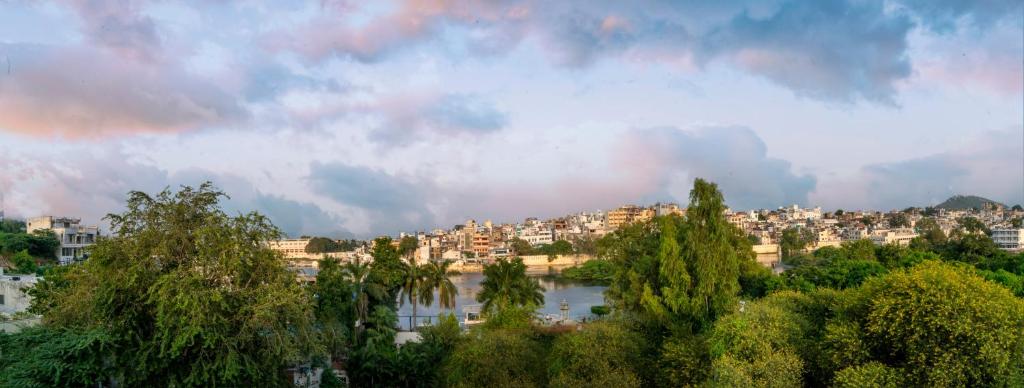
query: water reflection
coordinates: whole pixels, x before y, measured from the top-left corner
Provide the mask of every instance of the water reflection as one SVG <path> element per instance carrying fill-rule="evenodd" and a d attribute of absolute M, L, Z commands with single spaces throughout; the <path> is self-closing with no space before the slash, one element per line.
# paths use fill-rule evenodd
<path fill-rule="evenodd" d="M 537 311 L 542 314 L 559 315 L 559 303 L 564 299 L 569 303 L 569 316 L 574 319 L 580 319 L 591 315 L 590 307 L 604 304 L 603 292 L 608 287 L 601 285 L 562 279 L 557 276 L 560 268 L 554 267 L 531 267 L 528 271 L 529 276 L 538 280 L 545 289 L 545 305 Z M 479 304 L 475 299 L 484 278 L 483 273 L 464 273 L 451 278 L 459 293 L 456 299 L 455 315 L 462 321 L 462 306 Z M 431 306 L 417 305 L 417 316 L 421 316 L 420 321 L 424 323 L 429 315 L 435 319 L 442 311 L 437 305 L 437 296 L 435 292 L 435 304 Z M 399 308 L 400 324 L 404 329 L 410 326 L 408 315 L 412 316 L 412 306 L 407 302 Z"/>

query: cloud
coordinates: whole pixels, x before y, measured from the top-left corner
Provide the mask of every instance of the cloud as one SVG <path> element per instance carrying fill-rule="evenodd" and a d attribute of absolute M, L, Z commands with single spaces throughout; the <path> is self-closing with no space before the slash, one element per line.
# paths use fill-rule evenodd
<path fill-rule="evenodd" d="M 162 41 L 157 30 L 157 26 L 152 18 L 142 13 L 142 8 L 146 2 L 131 0 L 66 0 L 62 2 L 73 9 L 82 21 L 82 32 L 90 41 L 128 58 L 145 61 L 154 61 L 161 55 Z"/>
<path fill-rule="evenodd" d="M 536 36 L 556 64 L 572 67 L 586 67 L 608 56 L 689 64 L 696 58 L 702 65 L 720 60 L 767 78 L 802 95 L 825 100 L 891 102 L 895 83 L 910 75 L 905 39 L 913 23 L 903 14 L 886 12 L 881 1 L 828 0 L 811 2 L 779 1 L 775 7 L 757 2 L 724 3 L 719 5 L 651 2 L 642 7 L 590 2 L 545 3 L 530 1 L 502 3 L 452 2 L 435 3 L 401 2 L 394 11 L 357 25 L 344 17 L 352 12 L 327 14 L 283 34 L 275 48 L 293 50 L 316 62 L 337 56 L 373 63 L 403 48 L 440 39 L 449 40 L 449 30 L 466 31 L 464 39 L 458 40 L 479 55 L 491 55 L 510 50 L 527 37 Z"/>
<path fill-rule="evenodd" d="M 793 172 L 789 161 L 768 157 L 766 145 L 752 130 L 742 127 L 704 127 L 689 131 L 666 127 L 630 131 L 625 135 L 617 152 L 619 167 L 631 172 L 632 184 L 650 187 L 650 198 L 671 197 L 680 202 L 687 202 L 688 191 L 694 178 L 700 177 L 718 184 L 729 206 L 737 209 L 772 208 L 785 204 L 808 205 L 808 194 L 815 189 L 816 178 L 809 175 L 799 175 Z"/>
<path fill-rule="evenodd" d="M 882 3 L 824 0 L 805 2 L 789 2 L 782 4 L 774 14 L 764 18 L 752 16 L 745 12 L 732 19 L 728 24 L 715 29 L 703 39 L 701 57 L 706 59 L 727 56 L 737 65 L 782 85 L 801 95 L 827 100 L 850 101 L 865 100 L 890 103 L 895 92 L 894 85 L 911 74 L 911 66 L 906 53 L 906 35 L 913 25 L 908 18 L 884 13 Z"/>
<path fill-rule="evenodd" d="M 925 25 L 935 31 L 942 32 L 949 32 L 955 30 L 959 22 L 965 22 L 977 28 L 986 28 L 999 21 L 1005 19 L 1016 20 L 1019 26 L 1021 13 L 1024 8 L 1024 3 L 1014 0 L 963 1 L 955 0 L 900 0 L 899 3 L 913 11 Z"/>
<path fill-rule="evenodd" d="M 340 163 L 321 163 L 315 162 L 310 166 L 309 183 L 313 192 L 341 204 L 364 212 L 369 222 L 371 231 L 387 233 L 414 228 L 426 229 L 437 225 L 434 215 L 427 207 L 427 203 L 432 200 L 430 193 L 437 191 L 430 181 L 419 181 L 414 177 L 397 176 L 367 167 L 354 166 Z"/>
<path fill-rule="evenodd" d="M 0 54 L 7 58 L 11 70 L 0 74 L 0 129 L 37 136 L 61 136 L 76 139 L 121 134 L 183 131 L 208 126 L 233 124 L 245 119 L 249 115 L 233 96 L 207 80 L 196 77 L 172 65 L 155 65 L 120 59 L 108 53 L 81 47 L 59 47 L 36 45 L 0 44 Z"/>
<path fill-rule="evenodd" d="M 117 151 L 108 150 L 85 150 L 75 147 L 65 154 L 60 163 L 52 163 L 0 149 L 5 151 L 0 157 L 0 188 L 6 195 L 7 214 L 23 217 L 42 215 L 62 215 L 82 218 L 85 223 L 100 224 L 105 214 L 122 212 L 128 191 L 141 191 L 152 194 L 169 187 L 174 191 L 182 185 L 197 186 L 205 181 L 210 181 L 231 197 L 220 204 L 230 214 L 257 211 L 267 216 L 287 235 L 325 235 L 335 237 L 350 237 L 350 233 L 342 227 L 343 219 L 322 209 L 313 203 L 297 201 L 277 195 L 265 193 L 244 178 L 236 175 L 219 173 L 199 168 L 192 168 L 173 173 L 154 166 L 130 161 L 129 157 Z"/>
<path fill-rule="evenodd" d="M 853 176 L 825 180 L 813 197 L 824 205 L 834 207 L 873 209 L 894 209 L 916 206 L 934 205 L 955 194 L 976 195 L 1011 204 L 1024 202 L 1024 155 L 1020 146 L 1024 143 L 1024 128 L 1019 127 L 1008 130 L 988 132 L 957 149 L 924 157 L 893 162 L 872 164 L 865 166 Z"/>
<path fill-rule="evenodd" d="M 381 144 L 392 146 L 407 145 L 431 133 L 447 136 L 470 135 L 479 135 L 495 132 L 505 127 L 507 120 L 506 114 L 498 109 L 489 101 L 478 95 L 452 94 L 445 94 L 438 96 L 383 98 L 373 107 L 377 114 L 381 116 L 382 124 L 370 134 L 370 139 Z"/>

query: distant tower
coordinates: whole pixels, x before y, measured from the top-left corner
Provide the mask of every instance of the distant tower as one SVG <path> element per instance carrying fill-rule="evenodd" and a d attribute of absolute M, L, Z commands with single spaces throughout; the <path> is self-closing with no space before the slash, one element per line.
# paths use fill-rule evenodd
<path fill-rule="evenodd" d="M 569 316 L 569 305 L 567 301 L 568 300 L 563 299 L 560 303 L 560 317 L 563 322 L 568 320 Z"/>

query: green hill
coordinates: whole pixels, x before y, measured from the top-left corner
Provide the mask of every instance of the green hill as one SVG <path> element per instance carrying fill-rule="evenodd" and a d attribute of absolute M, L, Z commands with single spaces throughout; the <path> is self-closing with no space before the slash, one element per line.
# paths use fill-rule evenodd
<path fill-rule="evenodd" d="M 934 207 L 950 210 L 983 209 L 989 204 L 993 204 L 1002 207 L 1006 206 L 1002 204 L 982 197 L 970 195 L 956 195 Z"/>

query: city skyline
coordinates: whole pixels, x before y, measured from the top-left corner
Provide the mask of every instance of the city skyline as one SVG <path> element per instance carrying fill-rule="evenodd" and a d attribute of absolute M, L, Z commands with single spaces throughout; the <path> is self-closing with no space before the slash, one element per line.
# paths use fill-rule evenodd
<path fill-rule="evenodd" d="M 908 1 L 740 2 L 723 5 L 676 5 L 654 2 L 635 7 L 521 2 L 485 4 L 394 2 L 363 6 L 341 2 L 212 4 L 129 2 L 10 2 L 0 5 L 0 183 L 9 216 L 70 215 L 92 221 L 120 209 L 128 190 L 152 191 L 210 180 L 231 195 L 230 210 L 261 210 L 290 234 L 376 235 L 455 224 L 484 213 L 495 220 L 551 216 L 630 203 L 685 202 L 694 177 L 717 182 L 733 209 L 768 208 L 794 204 L 827 208 L 887 210 L 935 204 L 955 194 L 975 194 L 1010 205 L 1024 202 L 1024 130 L 1022 104 L 1024 30 L 1019 2 L 968 4 Z"/>

